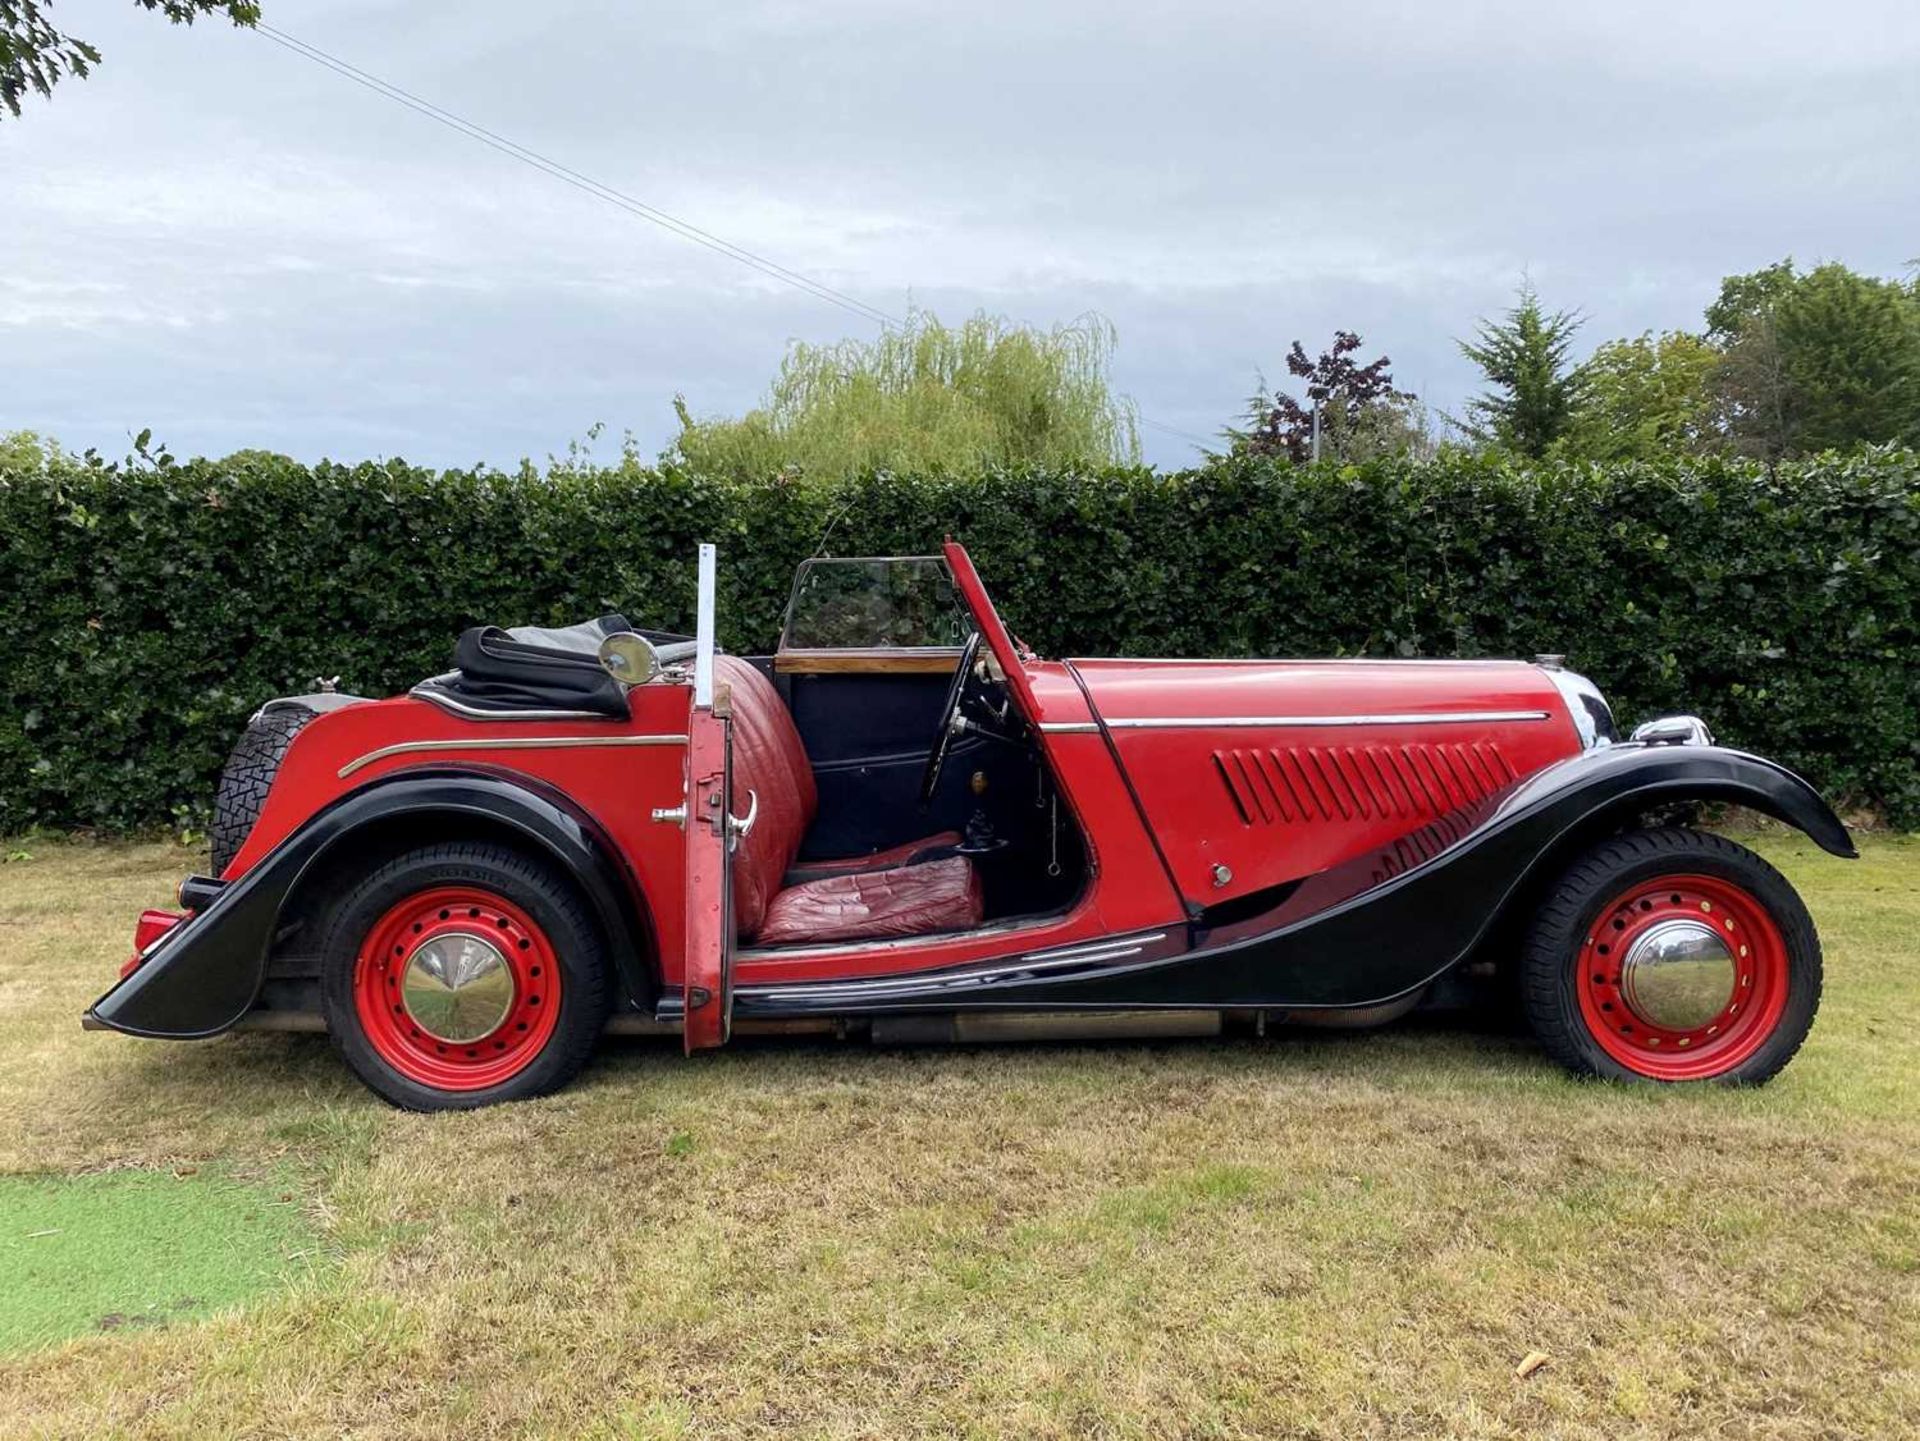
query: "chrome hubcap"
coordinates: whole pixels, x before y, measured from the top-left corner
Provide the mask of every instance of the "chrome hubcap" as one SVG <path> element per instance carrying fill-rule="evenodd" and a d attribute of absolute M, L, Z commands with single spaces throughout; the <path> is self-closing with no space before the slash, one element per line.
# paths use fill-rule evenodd
<path fill-rule="evenodd" d="M 511 968 L 501 950 L 482 936 L 461 932 L 436 934 L 417 949 L 406 963 L 401 989 L 403 1005 L 414 1024 L 437 1039 L 453 1043 L 467 1043 L 487 1037 L 504 1022 L 515 1000 L 515 985 Z"/>
<path fill-rule="evenodd" d="M 1636 939 L 1621 965 L 1620 991 L 1630 1009 L 1646 1023 L 1667 1031 L 1691 1031 L 1713 1022 L 1732 1002 L 1738 967 L 1731 949 L 1712 925 L 1693 920 L 1677 919 L 1654 925 Z"/>

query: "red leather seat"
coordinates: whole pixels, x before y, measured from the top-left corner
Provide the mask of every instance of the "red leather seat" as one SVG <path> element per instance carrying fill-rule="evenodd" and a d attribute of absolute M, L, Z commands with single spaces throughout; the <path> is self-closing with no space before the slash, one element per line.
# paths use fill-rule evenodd
<path fill-rule="evenodd" d="M 979 925 L 983 911 L 980 881 L 967 857 L 953 857 L 912 866 L 832 876 L 784 888 L 772 899 L 755 939 L 761 945 L 907 936 Z"/>
<path fill-rule="evenodd" d="M 744 943 L 777 944 L 903 936 L 979 925 L 983 913 L 981 891 L 969 861 L 957 856 L 911 864 L 916 855 L 959 843 L 958 834 L 945 832 L 868 856 L 808 863 L 784 885 L 819 803 L 810 763 L 792 719 L 769 678 L 738 657 L 718 656 L 715 663 L 716 681 L 729 685 L 732 705 L 734 814 L 745 815 L 754 799 L 760 808 L 756 825 L 735 851 L 733 880 L 737 939 Z"/>

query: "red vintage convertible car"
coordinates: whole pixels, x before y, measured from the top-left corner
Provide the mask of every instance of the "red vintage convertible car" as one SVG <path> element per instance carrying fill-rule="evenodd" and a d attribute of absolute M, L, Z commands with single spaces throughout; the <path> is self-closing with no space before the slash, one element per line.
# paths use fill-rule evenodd
<path fill-rule="evenodd" d="M 1576 1073 L 1660 1081 L 1763 1081 L 1787 1062 L 1809 1031 L 1821 990 L 1821 950 L 1805 907 L 1779 874 L 1752 852 L 1685 824 L 1701 803 L 1738 802 L 1796 825 L 1835 856 L 1855 854 L 1843 825 L 1809 785 L 1778 764 L 1717 746 L 1695 717 L 1654 719 L 1622 740 L 1600 692 L 1553 657 L 1524 661 L 1039 660 L 1008 635 L 964 549 L 949 542 L 942 557 L 807 561 L 799 570 L 776 654 L 735 658 L 714 647 L 714 552 L 699 552 L 696 637 L 636 631 L 618 615 L 565 630 L 467 631 L 452 670 L 387 701 L 321 692 L 268 703 L 254 718 L 221 779 L 212 876 L 185 880 L 178 912 L 147 911 L 120 981 L 88 1010 L 85 1023 L 146 1037 L 199 1038 L 241 1027 L 326 1030 L 357 1075 L 390 1102 L 421 1109 L 473 1106 L 550 1091 L 576 1074 L 604 1030 L 679 1033 L 689 1053 L 749 1030 L 867 1032 L 878 1042 L 1263 1031 L 1271 1023 L 1382 1024 L 1489 971 L 1511 977 L 1543 1048 Z"/>

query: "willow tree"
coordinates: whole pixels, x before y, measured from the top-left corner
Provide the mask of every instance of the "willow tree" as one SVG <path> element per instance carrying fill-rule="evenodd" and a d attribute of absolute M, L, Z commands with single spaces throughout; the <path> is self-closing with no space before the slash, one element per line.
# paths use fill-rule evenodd
<path fill-rule="evenodd" d="M 1137 416 L 1131 401 L 1114 395 L 1107 374 L 1116 335 L 1107 320 L 1091 315 L 1043 331 L 980 312 L 952 329 L 928 312 L 913 310 L 902 326 L 890 327 L 872 341 L 850 340 L 823 346 L 792 342 L 764 402 L 740 418 L 693 418 L 683 398 L 675 397 L 682 429 L 668 455 L 697 470 L 755 478 L 794 474 L 831 479 L 881 468 L 898 471 L 959 470 L 1030 462 L 1050 466 L 1131 461 L 1138 458 Z"/>

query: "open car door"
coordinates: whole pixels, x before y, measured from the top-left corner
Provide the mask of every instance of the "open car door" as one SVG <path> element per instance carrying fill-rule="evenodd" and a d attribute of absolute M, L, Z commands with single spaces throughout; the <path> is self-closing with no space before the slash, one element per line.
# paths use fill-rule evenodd
<path fill-rule="evenodd" d="M 957 587 L 985 644 L 1000 668 L 1022 712 L 1031 719 L 1039 714 L 1034 692 L 1011 636 L 995 610 L 982 582 L 966 551 L 959 543 L 949 539 L 944 542 L 943 552 Z"/>
<path fill-rule="evenodd" d="M 731 817 L 731 698 L 724 686 L 716 694 L 714 677 L 715 625 L 715 547 L 704 543 L 699 547 L 696 646 L 687 753 L 687 780 L 683 817 L 685 844 L 685 940 L 683 1041 L 687 1052 L 724 1045 L 730 1032 L 734 938 L 731 861 L 735 834 L 752 825 L 753 813 L 743 823 Z"/>

